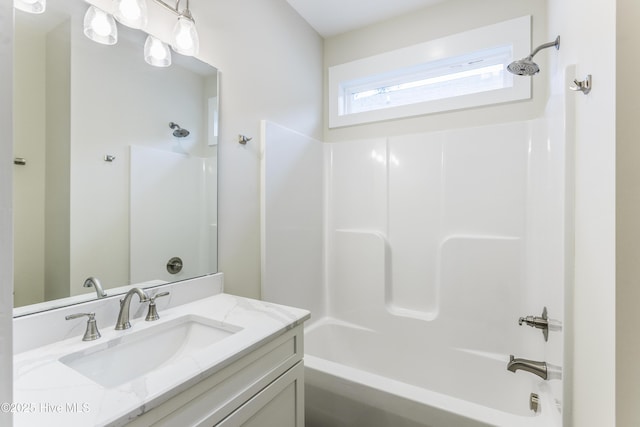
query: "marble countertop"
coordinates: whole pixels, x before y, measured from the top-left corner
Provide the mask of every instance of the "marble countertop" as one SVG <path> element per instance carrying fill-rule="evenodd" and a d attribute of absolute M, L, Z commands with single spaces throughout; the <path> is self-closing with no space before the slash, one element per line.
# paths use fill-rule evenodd
<path fill-rule="evenodd" d="M 73 427 L 82 426 L 123 425 L 140 414 L 150 410 L 216 372 L 309 318 L 308 311 L 230 295 L 222 293 L 193 302 L 166 309 L 160 312 L 161 319 L 151 323 L 139 318 L 132 320 L 132 328 L 124 331 L 116 331 L 113 325 L 99 325 L 102 338 L 86 343 L 76 336 L 14 355 L 14 400 L 13 407 L 15 427 L 29 427 L 37 425 Z M 141 331 L 186 315 L 196 315 L 242 329 L 228 337 L 147 374 L 133 381 L 110 388 L 104 388 L 58 360 L 63 356 L 95 346 L 136 331 Z"/>

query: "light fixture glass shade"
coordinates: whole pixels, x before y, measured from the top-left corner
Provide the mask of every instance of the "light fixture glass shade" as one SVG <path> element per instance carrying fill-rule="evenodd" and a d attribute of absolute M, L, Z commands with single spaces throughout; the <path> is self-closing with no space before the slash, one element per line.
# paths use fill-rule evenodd
<path fill-rule="evenodd" d="M 91 6 L 87 11 L 84 18 L 84 33 L 87 37 L 96 42 L 107 45 L 114 45 L 117 41 L 117 28 L 116 23 L 113 17 L 95 6 Z"/>
<path fill-rule="evenodd" d="M 39 14 L 44 12 L 46 8 L 46 0 L 14 0 L 14 7 L 22 11 L 34 14 Z"/>
<path fill-rule="evenodd" d="M 144 49 L 144 59 L 149 64 L 158 67 L 166 67 L 170 66 L 172 61 L 171 56 L 171 51 L 168 45 L 155 37 L 148 35 L 145 42 Z"/>
<path fill-rule="evenodd" d="M 146 0 L 115 0 L 114 17 L 119 22 L 129 27 L 136 29 L 141 29 L 145 27 L 147 23 L 147 17 L 148 17 Z"/>
<path fill-rule="evenodd" d="M 178 18 L 178 20 L 174 26 L 172 48 L 178 53 L 188 56 L 192 56 L 197 55 L 199 48 L 199 40 L 196 28 L 195 23 L 188 13 L 186 14 L 181 14 Z"/>

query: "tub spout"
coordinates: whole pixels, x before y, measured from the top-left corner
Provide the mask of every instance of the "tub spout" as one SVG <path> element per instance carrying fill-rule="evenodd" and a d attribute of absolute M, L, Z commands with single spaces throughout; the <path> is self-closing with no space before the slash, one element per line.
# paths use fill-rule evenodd
<path fill-rule="evenodd" d="M 534 374 L 540 377 L 545 380 L 548 378 L 547 367 L 546 362 L 531 361 L 531 360 L 516 358 L 512 355 L 510 355 L 510 360 L 507 365 L 507 370 L 515 373 L 518 370 L 523 370 Z"/>

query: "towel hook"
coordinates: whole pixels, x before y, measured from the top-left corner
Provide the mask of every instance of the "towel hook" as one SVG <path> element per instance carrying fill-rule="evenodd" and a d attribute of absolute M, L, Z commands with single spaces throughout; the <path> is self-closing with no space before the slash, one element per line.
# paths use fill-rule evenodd
<path fill-rule="evenodd" d="M 250 137 L 248 137 L 244 135 L 240 134 L 239 136 L 238 134 L 238 142 L 243 145 L 245 145 L 254 138 Z"/>
<path fill-rule="evenodd" d="M 574 84 L 569 87 L 570 90 L 575 91 L 580 91 L 586 95 L 591 91 L 592 85 L 592 75 L 590 74 L 588 75 L 587 75 L 585 80 L 581 81 L 576 80 L 575 78 L 573 82 Z"/>

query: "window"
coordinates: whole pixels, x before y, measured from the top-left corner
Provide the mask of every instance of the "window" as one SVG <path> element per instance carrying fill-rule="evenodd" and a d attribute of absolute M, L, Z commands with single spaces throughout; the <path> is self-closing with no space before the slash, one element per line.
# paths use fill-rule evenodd
<path fill-rule="evenodd" d="M 529 52 L 530 17 L 528 16 L 475 30 L 329 68 L 330 96 L 330 127 L 335 127 L 417 115 L 530 98 L 530 79 L 514 76 L 506 70 L 506 66 L 515 58 L 527 56 Z M 512 35 L 522 34 L 519 38 Z"/>

